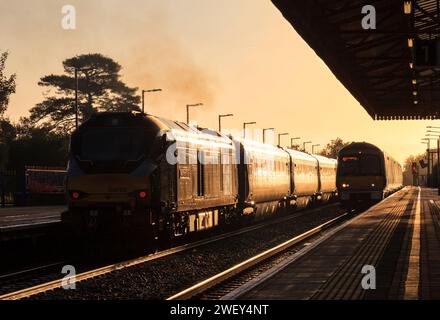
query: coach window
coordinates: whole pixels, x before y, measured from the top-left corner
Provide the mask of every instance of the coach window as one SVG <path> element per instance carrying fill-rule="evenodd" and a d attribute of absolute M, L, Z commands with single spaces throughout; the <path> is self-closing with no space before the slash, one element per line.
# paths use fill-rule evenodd
<path fill-rule="evenodd" d="M 204 152 L 202 151 L 198 151 L 197 162 L 197 174 L 198 172 L 197 181 L 197 195 L 200 196 L 204 196 L 205 192 L 205 164 L 204 166 L 205 159 Z"/>
<path fill-rule="evenodd" d="M 219 170 L 220 180 L 219 178 L 220 184 L 220 191 L 223 191 L 224 189 L 224 162 L 223 155 L 220 151 L 219 157 L 219 161 L 218 166 L 219 164 Z"/>

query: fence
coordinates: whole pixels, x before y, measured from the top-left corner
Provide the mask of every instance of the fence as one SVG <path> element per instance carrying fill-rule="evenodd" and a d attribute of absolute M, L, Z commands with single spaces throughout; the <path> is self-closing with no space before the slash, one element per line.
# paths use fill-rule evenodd
<path fill-rule="evenodd" d="M 14 203 L 14 193 L 17 189 L 17 176 L 15 171 L 11 170 L 7 170 L 3 171 L 0 171 L 0 205 L 3 207 L 7 205 L 13 205 Z"/>
<path fill-rule="evenodd" d="M 52 167 L 43 167 L 27 166 L 22 170 L 17 172 L 12 170 L 0 171 L 0 206 L 13 205 L 42 205 L 61 204 L 65 203 L 64 186 L 66 171 L 64 168 Z"/>

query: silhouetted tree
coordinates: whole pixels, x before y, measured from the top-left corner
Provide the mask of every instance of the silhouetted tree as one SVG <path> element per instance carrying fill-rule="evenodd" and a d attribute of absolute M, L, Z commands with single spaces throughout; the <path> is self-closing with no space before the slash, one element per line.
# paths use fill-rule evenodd
<path fill-rule="evenodd" d="M 6 165 L 7 161 L 8 163 L 9 149 L 10 143 L 15 139 L 16 135 L 16 128 L 10 123 L 8 119 L 4 118 L 0 118 L 0 169 L 5 169 Z"/>
<path fill-rule="evenodd" d="M 101 111 L 120 111 L 139 110 L 140 97 L 136 95 L 137 88 L 130 88 L 120 80 L 120 74 L 121 66 L 113 60 L 100 54 L 84 54 L 67 59 L 63 61 L 63 65 L 65 74 L 61 75 L 50 75 L 42 77 L 38 84 L 52 89 L 44 101 L 38 104 L 30 110 L 31 114 L 29 118 L 31 124 L 41 124 L 51 131 L 56 131 L 69 132 L 74 128 L 75 120 L 75 114 L 74 110 L 75 102 L 75 67 L 78 71 L 78 85 L 79 115 L 80 121 L 88 119 L 94 112 Z"/>
<path fill-rule="evenodd" d="M 16 74 L 13 74 L 8 77 L 4 73 L 5 66 L 8 55 L 8 52 L 3 52 L 0 56 L 0 118 L 3 116 L 7 108 L 9 101 L 9 96 L 13 93 L 15 93 L 16 83 L 15 85 Z"/>
<path fill-rule="evenodd" d="M 8 52 L 4 52 L 0 54 L 0 169 L 4 169 L 7 161 L 8 155 L 9 145 L 10 141 L 14 138 L 15 134 L 14 127 L 10 123 L 8 119 L 4 118 L 4 114 L 8 106 L 9 100 L 10 95 L 15 92 L 16 83 L 15 85 L 16 74 L 13 74 L 8 77 L 4 73 L 6 61 L 8 56 Z"/>
<path fill-rule="evenodd" d="M 336 159 L 338 156 L 338 154 L 341 149 L 349 144 L 349 142 L 345 142 L 340 138 L 338 137 L 326 145 L 319 154 L 330 158 Z"/>
<path fill-rule="evenodd" d="M 25 132 L 19 133 L 22 128 L 18 127 L 16 138 L 9 143 L 9 154 L 7 167 L 11 169 L 20 170 L 26 165 L 47 166 L 66 166 L 67 160 L 69 140 L 69 135 L 66 133 L 51 132 L 48 128 L 27 128 Z"/>

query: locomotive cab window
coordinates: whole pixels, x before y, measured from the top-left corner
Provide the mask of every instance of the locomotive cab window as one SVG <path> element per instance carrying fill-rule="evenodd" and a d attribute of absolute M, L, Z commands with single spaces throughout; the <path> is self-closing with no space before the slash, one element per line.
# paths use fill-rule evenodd
<path fill-rule="evenodd" d="M 141 156 L 149 154 L 150 144 L 146 143 L 145 132 L 139 128 L 93 128 L 81 134 L 78 140 L 79 144 L 78 148 L 75 148 L 76 154 L 82 159 L 92 161 L 117 161 L 138 160 Z"/>
<path fill-rule="evenodd" d="M 357 156 L 343 156 L 341 160 L 340 170 L 339 175 L 344 176 L 352 176 L 350 175 L 359 176 L 374 176 L 381 175 L 382 173 L 380 157 L 376 155 L 365 154 Z"/>

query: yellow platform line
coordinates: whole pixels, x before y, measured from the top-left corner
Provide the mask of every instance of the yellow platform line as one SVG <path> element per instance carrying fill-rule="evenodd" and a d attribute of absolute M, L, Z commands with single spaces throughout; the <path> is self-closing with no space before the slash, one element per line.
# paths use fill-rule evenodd
<path fill-rule="evenodd" d="M 408 266 L 408 270 L 405 282 L 404 300 L 415 300 L 419 299 L 420 268 L 420 246 L 421 230 L 420 226 L 421 222 L 421 188 L 419 187 L 418 195 L 414 220 L 413 232 L 412 236 L 411 245 L 411 249 L 409 257 Z"/>

